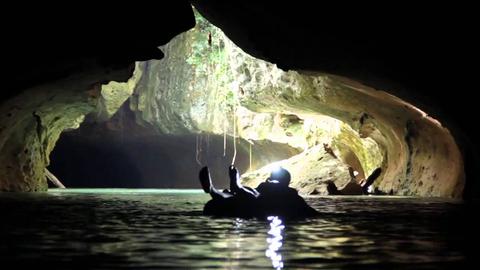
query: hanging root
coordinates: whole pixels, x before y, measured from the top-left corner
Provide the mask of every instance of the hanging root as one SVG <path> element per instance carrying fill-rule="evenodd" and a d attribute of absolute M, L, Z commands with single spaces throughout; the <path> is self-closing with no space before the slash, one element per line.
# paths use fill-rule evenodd
<path fill-rule="evenodd" d="M 253 141 L 247 139 L 247 141 L 249 144 L 249 171 L 252 171 L 252 145 L 254 144 Z"/>
<path fill-rule="evenodd" d="M 236 140 L 234 136 L 234 152 L 231 165 L 234 165 L 235 163 L 237 151 L 236 148 Z"/>
<path fill-rule="evenodd" d="M 234 165 L 235 163 L 236 156 L 237 152 L 236 145 L 236 109 L 235 104 L 234 102 L 233 109 L 233 138 L 234 154 L 232 159 L 232 163 L 230 164 Z"/>
<path fill-rule="evenodd" d="M 209 138 L 210 137 L 208 133 L 207 132 L 206 139 L 206 160 L 205 158 L 206 165 L 208 165 L 209 155 L 209 149 L 210 145 Z"/>
<path fill-rule="evenodd" d="M 196 153 L 195 157 L 197 164 L 201 166 L 202 165 L 200 161 L 201 144 L 201 135 L 197 134 L 196 137 Z M 200 139 L 199 137 L 200 135 Z"/>
<path fill-rule="evenodd" d="M 226 155 L 226 140 L 227 142 L 226 138 L 227 130 L 226 131 L 227 125 L 226 126 L 227 121 L 225 119 L 224 122 L 224 127 L 223 142 L 223 157 L 227 156 Z"/>
<path fill-rule="evenodd" d="M 249 144 L 249 171 L 253 170 L 252 169 L 252 144 Z"/>

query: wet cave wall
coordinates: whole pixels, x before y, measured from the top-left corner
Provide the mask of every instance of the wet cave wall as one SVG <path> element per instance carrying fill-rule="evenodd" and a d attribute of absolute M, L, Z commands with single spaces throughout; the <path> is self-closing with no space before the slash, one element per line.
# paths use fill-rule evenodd
<path fill-rule="evenodd" d="M 185 136 L 203 134 L 236 136 L 255 144 L 266 139 L 298 149 L 301 153 L 282 162 L 293 171 L 305 173 L 296 185 L 303 193 L 324 192 L 321 183 L 327 178 L 335 179 L 340 185 L 348 181 L 347 166 L 356 166 L 365 176 L 379 165 L 385 170 L 375 186 L 385 192 L 402 195 L 460 197 L 465 185 L 463 158 L 450 131 L 459 143 L 465 159 L 467 174 L 476 171 L 478 160 L 477 136 L 468 117 L 475 106 L 466 89 L 471 89 L 468 78 L 473 78 L 461 63 L 462 59 L 472 59 L 462 33 L 467 27 L 460 25 L 468 16 L 455 23 L 464 28 L 450 27 L 440 20 L 446 12 L 457 13 L 458 9 L 443 7 L 435 15 L 422 8 L 411 9 L 409 5 L 395 5 L 395 13 L 388 7 L 352 6 L 338 17 L 339 6 L 299 2 L 295 5 L 261 2 L 252 5 L 241 1 L 192 1 L 200 13 L 222 29 L 233 42 L 226 40 L 206 24 L 197 24 L 203 31 L 177 36 L 173 42 L 162 48 L 167 62 L 149 61 L 138 63 L 132 78 L 133 62 L 163 58 L 163 53 L 155 48 L 194 25 L 193 13 L 187 1 L 167 1 L 158 8 L 117 6 L 119 13 L 100 9 L 93 12 L 90 6 L 77 7 L 81 14 L 93 14 L 99 18 L 78 26 L 80 18 L 72 13 L 52 14 L 21 31 L 6 31 L 7 46 L 5 58 L 11 68 L 4 74 L 8 82 L 2 93 L 0 139 L 0 189 L 12 191 L 39 191 L 47 188 L 43 169 L 49 164 L 49 155 L 62 131 L 77 128 L 88 113 L 99 121 L 107 121 L 127 98 L 136 123 L 166 136 Z M 247 178 L 250 183 L 261 180 L 265 171 L 257 171 Z M 466 190 L 474 194 L 479 186 L 470 178 Z M 54 24 L 59 20 L 71 30 L 66 33 Z M 35 51 L 30 49 L 33 40 L 43 40 Z M 334 156 L 324 149 L 324 143 L 331 147 Z M 254 60 L 243 51 L 268 62 Z M 422 18 L 429 13 L 430 24 Z M 397 16 L 409 13 L 408 20 Z"/>
<path fill-rule="evenodd" d="M 207 3 L 203 1 L 193 1 L 194 5 L 209 21 L 222 28 L 232 41 L 251 55 L 277 64 L 283 70 L 318 70 L 347 77 L 368 86 L 384 90 L 420 108 L 443 124 L 455 138 L 464 158 L 466 179 L 463 198 L 478 198 L 480 188 L 476 176 L 480 164 L 478 136 L 478 130 L 471 124 L 475 117 L 471 109 L 476 107 L 476 99 L 470 90 L 474 88 L 476 73 L 469 65 L 479 60 L 478 43 L 470 33 L 474 32 L 479 18 L 472 13 L 472 6 L 438 2 L 432 13 L 432 6 L 407 2 L 385 3 L 299 2 L 295 5 L 285 2 L 272 6 L 265 2 L 257 2 L 254 6 L 240 1 L 234 1 L 227 4 L 221 1 L 212 0 Z M 428 143 L 417 153 L 427 153 L 431 148 L 427 135 L 423 140 Z M 441 155 L 450 154 L 435 147 L 435 154 Z M 428 159 L 431 155 L 415 154 L 422 159 Z M 421 171 L 424 165 L 407 171 Z M 452 164 L 445 161 L 444 166 L 449 168 Z M 407 163 L 416 164 L 413 158 Z M 418 129 L 421 134 L 423 126 Z M 437 185 L 434 179 L 431 184 Z"/>
<path fill-rule="evenodd" d="M 102 107 L 104 99 L 101 94 L 102 86 L 97 83 L 98 77 L 109 80 L 127 80 L 131 75 L 132 69 L 127 69 L 114 72 L 106 72 L 102 70 L 92 70 L 88 73 L 78 76 L 70 77 L 48 85 L 30 89 L 3 104 L 0 108 L 2 114 L 0 136 L 0 146 L 1 152 L 0 161 L 2 165 L 0 172 L 0 190 L 15 191 L 39 191 L 48 189 L 44 169 L 50 163 L 49 156 L 61 133 L 65 130 L 78 128 L 86 115 Z"/>
<path fill-rule="evenodd" d="M 135 6 L 119 4 L 114 7 L 92 6 L 86 3 L 70 5 L 30 4 L 28 11 L 23 4 L 13 3 L 4 9 L 5 13 L 12 14 L 11 18 L 2 17 L 0 25 L 4 34 L 4 41 L 1 49 L 3 62 L 9 66 L 1 72 L 5 82 L 1 89 L 0 102 L 0 191 L 47 191 L 47 182 L 44 169 L 50 164 L 49 155 L 62 132 L 66 130 L 78 128 L 86 114 L 93 113 L 106 116 L 124 101 L 125 95 L 109 95 L 113 91 L 127 93 L 128 83 L 117 89 L 113 82 L 127 82 L 132 76 L 135 60 L 159 59 L 164 55 L 156 46 L 166 43 L 175 35 L 194 26 L 194 19 L 190 4 L 186 1 L 169 1 L 155 7 L 144 5 Z M 134 39 L 125 38 L 125 33 L 135 33 L 139 36 Z M 157 35 L 153 36 L 146 34 L 157 30 Z M 12 17 L 21 22 L 17 23 L 11 21 Z M 138 27 L 141 20 L 143 27 Z"/>
<path fill-rule="evenodd" d="M 136 114 L 139 121 L 148 123 L 161 132 L 172 134 L 181 134 L 205 132 L 221 135 L 236 136 L 252 142 L 265 139 L 275 142 L 284 143 L 302 150 L 302 155 L 280 163 L 294 174 L 292 185 L 304 193 L 326 194 L 325 181 L 333 180 L 339 187 L 349 182 L 348 165 L 367 176 L 376 168 L 381 167 L 383 171 L 381 178 L 374 184 L 380 191 L 391 194 L 442 197 L 461 197 L 464 184 L 464 176 L 462 156 L 451 133 L 437 121 L 412 105 L 388 93 L 342 77 L 324 73 L 301 71 L 284 71 L 274 64 L 251 57 L 233 43 L 220 31 L 197 13 L 197 24 L 195 28 L 177 36 L 168 44 L 162 47 L 166 58 L 141 63 L 137 66 L 143 75 L 139 80 L 131 100 L 131 108 Z M 264 180 L 268 173 L 267 168 L 244 176 L 247 184 L 255 185 Z M 326 151 L 324 144 L 332 149 L 333 156 Z"/>

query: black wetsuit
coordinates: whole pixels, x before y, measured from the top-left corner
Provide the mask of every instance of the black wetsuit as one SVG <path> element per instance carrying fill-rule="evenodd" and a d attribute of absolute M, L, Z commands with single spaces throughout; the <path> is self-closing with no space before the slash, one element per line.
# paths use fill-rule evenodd
<path fill-rule="evenodd" d="M 248 187 L 242 187 L 252 191 L 253 194 L 245 192 L 241 192 L 227 198 L 218 198 L 210 200 L 204 207 L 204 213 L 208 215 L 221 216 L 244 217 L 244 218 L 253 217 L 265 218 L 269 216 L 279 216 L 287 218 L 298 218 L 315 216 L 319 213 L 308 205 L 295 189 L 277 183 L 267 182 L 263 182 L 255 189 Z"/>
<path fill-rule="evenodd" d="M 263 214 L 267 216 L 273 215 L 294 217 L 299 216 L 310 216 L 318 214 L 318 212 L 309 206 L 305 201 L 298 193 L 296 189 L 273 182 L 263 182 L 255 189 L 259 192 L 258 203 Z"/>

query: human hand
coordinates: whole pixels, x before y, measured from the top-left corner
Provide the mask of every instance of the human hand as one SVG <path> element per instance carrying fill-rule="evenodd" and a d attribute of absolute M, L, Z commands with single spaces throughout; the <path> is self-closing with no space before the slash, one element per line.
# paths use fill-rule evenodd
<path fill-rule="evenodd" d="M 239 174 L 238 170 L 234 165 L 230 165 L 228 169 L 230 178 L 237 179 Z"/>

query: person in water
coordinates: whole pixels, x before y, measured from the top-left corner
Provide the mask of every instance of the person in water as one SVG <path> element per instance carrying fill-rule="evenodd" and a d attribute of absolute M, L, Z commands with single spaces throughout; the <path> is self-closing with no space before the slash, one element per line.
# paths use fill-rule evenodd
<path fill-rule="evenodd" d="M 349 167 L 349 171 L 351 179 L 340 191 L 332 180 L 328 181 L 327 184 L 327 190 L 329 195 L 366 195 L 370 194 L 369 192 L 369 188 L 377 178 L 381 175 L 382 169 L 377 167 L 371 174 L 368 178 L 362 181 L 358 182 L 354 173 L 353 168 Z"/>
<path fill-rule="evenodd" d="M 318 212 L 306 204 L 303 198 L 299 196 L 297 191 L 289 186 L 291 179 L 290 173 L 285 169 L 280 167 L 272 171 L 269 177 L 255 189 L 241 185 L 239 172 L 233 165 L 229 167 L 230 186 L 230 190 L 220 191 L 214 187 L 207 166 L 200 170 L 199 177 L 203 190 L 211 195 L 212 199 L 205 206 L 204 213 L 209 215 L 228 216 L 251 217 L 265 217 L 275 215 L 287 217 L 304 217 L 316 215 Z"/>
<path fill-rule="evenodd" d="M 226 199 L 236 195 L 238 196 L 255 198 L 259 195 L 257 191 L 249 187 L 244 187 L 240 182 L 240 178 L 238 170 L 232 165 L 228 167 L 228 171 L 230 180 L 230 190 L 221 191 L 215 188 L 211 179 L 210 173 L 208 167 L 206 166 L 201 169 L 199 173 L 199 179 L 203 190 L 211 195 L 212 199 Z"/>

